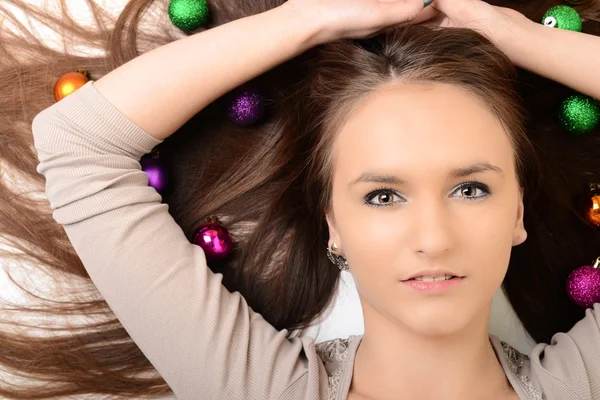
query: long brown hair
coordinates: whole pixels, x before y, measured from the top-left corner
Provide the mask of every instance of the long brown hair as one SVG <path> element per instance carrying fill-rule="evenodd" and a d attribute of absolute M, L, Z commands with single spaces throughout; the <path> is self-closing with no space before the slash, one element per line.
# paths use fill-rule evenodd
<path fill-rule="evenodd" d="M 225 95 L 203 110 L 157 148 L 174 178 L 163 198 L 175 219 L 189 237 L 207 215 L 218 214 L 231 231 L 236 245 L 227 265 L 210 265 L 214 271 L 223 273 L 223 283 L 230 291 L 240 291 L 251 307 L 278 329 L 303 330 L 331 304 L 340 273 L 325 257 L 328 235 L 324 214 L 330 205 L 330 145 L 336 128 L 360 98 L 393 79 L 445 82 L 460 85 L 485 101 L 506 127 L 514 146 L 519 181 L 525 188 L 527 241 L 513 250 L 503 289 L 529 334 L 537 341 L 548 341 L 555 332 L 568 330 L 585 312 L 569 302 L 563 285 L 570 270 L 599 256 L 600 232 L 584 220 L 576 202 L 588 182 L 600 180 L 597 155 L 600 151 L 599 129 L 583 137 L 570 137 L 557 125 L 555 109 L 569 89 L 516 68 L 486 38 L 467 29 L 434 30 L 423 27 L 391 28 L 371 39 L 338 41 L 316 47 L 252 80 L 266 94 L 268 114 L 261 124 L 250 127 L 235 126 L 224 117 Z M 90 393 L 127 398 L 162 396 L 173 393 L 126 332 L 93 285 L 60 225 L 55 222 L 44 194 L 44 178 L 35 171 L 38 161 L 32 143 L 31 122 L 37 113 L 53 104 L 52 87 L 60 75 L 85 66 L 95 80 L 142 53 L 183 36 L 169 25 L 164 5 L 148 0 L 130 0 L 113 25 L 109 16 L 91 0 L 86 0 L 99 27 L 84 27 L 65 14 L 66 4 L 61 0 L 63 15 L 57 16 L 18 0 L 4 0 L 57 31 L 72 43 L 106 51 L 101 57 L 54 51 L 34 36 L 2 5 L 0 12 L 18 29 L 15 34 L 4 29 L 0 42 L 0 156 L 5 168 L 0 183 L 0 231 L 5 244 L 0 253 L 18 271 L 45 272 L 51 283 L 11 281 L 28 295 L 28 304 L 3 303 L 0 336 L 0 363 L 14 378 L 5 377 L 0 393 L 1 398 L 40 399 Z M 202 30 L 279 6 L 284 0 L 210 0 L 211 19 Z M 577 8 L 585 18 L 585 32 L 598 33 L 599 1 L 587 0 Z M 505 4 L 538 21 L 552 3 L 543 1 Z M 143 28 L 139 22 L 153 18 L 152 29 Z M 43 325 L 41 321 L 61 319 L 62 324 Z M 35 322 L 19 320 L 25 316 L 39 318 Z"/>

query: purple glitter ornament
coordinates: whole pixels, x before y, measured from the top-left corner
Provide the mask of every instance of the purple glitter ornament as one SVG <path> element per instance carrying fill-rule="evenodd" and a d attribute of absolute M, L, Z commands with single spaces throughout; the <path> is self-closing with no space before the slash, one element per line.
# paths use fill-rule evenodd
<path fill-rule="evenodd" d="M 156 156 L 151 158 L 142 158 L 140 162 L 142 169 L 148 176 L 148 185 L 154 187 L 156 191 L 160 193 L 167 187 L 168 183 L 168 175 L 167 170 L 163 163 Z"/>
<path fill-rule="evenodd" d="M 258 121 L 263 115 L 265 110 L 264 103 L 264 97 L 258 89 L 252 86 L 245 85 L 235 90 L 231 96 L 227 112 L 228 118 L 234 123 L 238 125 L 244 126 L 252 124 Z"/>
<path fill-rule="evenodd" d="M 583 266 L 576 269 L 570 274 L 567 280 L 567 292 L 571 300 L 576 304 L 585 308 L 592 307 L 594 303 L 600 303 L 600 269 L 598 268 L 600 265 L 600 256 L 593 266 L 589 265 Z"/>
<path fill-rule="evenodd" d="M 227 257 L 231 250 L 232 246 L 232 241 L 230 233 L 224 226 L 220 224 L 215 216 L 211 216 L 207 218 L 207 222 L 203 223 L 196 231 L 193 237 L 193 243 L 201 247 L 203 250 L 208 261 L 219 261 Z"/>

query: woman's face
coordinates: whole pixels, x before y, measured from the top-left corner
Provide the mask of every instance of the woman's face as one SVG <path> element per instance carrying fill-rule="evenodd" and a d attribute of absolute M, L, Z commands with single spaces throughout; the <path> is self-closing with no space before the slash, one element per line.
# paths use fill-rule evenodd
<path fill-rule="evenodd" d="M 345 255 L 360 295 L 367 329 L 372 321 L 390 321 L 420 335 L 443 335 L 459 331 L 488 313 L 493 296 L 503 281 L 508 265 L 511 248 L 525 241 L 522 196 L 515 173 L 513 150 L 508 135 L 497 118 L 473 95 L 457 86 L 445 84 L 409 84 L 396 82 L 370 95 L 348 118 L 335 139 L 332 152 L 334 157 L 332 210 L 327 216 L 330 233 L 330 246 L 334 241 L 339 248 L 335 253 Z M 464 278 L 450 289 L 434 293 L 420 291 L 402 281 L 425 269 L 446 270 Z"/>

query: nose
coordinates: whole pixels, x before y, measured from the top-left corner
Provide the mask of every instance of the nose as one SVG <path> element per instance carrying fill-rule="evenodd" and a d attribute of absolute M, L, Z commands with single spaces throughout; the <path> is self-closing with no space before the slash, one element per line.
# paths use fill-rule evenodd
<path fill-rule="evenodd" d="M 412 245 L 415 252 L 431 258 L 436 258 L 441 256 L 453 247 L 456 236 L 453 231 L 454 227 L 452 220 L 450 205 L 442 199 L 429 198 L 431 199 L 421 199 L 413 202 L 410 212 L 412 223 Z"/>

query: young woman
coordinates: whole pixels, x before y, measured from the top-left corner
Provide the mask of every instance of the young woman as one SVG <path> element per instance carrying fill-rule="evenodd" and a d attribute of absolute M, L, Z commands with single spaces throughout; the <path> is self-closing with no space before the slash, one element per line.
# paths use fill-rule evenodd
<path fill-rule="evenodd" d="M 581 310 L 569 302 L 564 286 L 567 273 L 599 255 L 599 231 L 576 213 L 568 195 L 585 182 L 600 180 L 595 154 L 600 148 L 597 133 L 575 138 L 562 132 L 543 104 L 529 86 L 522 90 L 534 119 L 527 121 L 516 89 L 514 64 L 531 72 L 528 80 L 558 97 L 566 87 L 600 98 L 600 82 L 594 74 L 600 65 L 600 39 L 593 35 L 550 28 L 516 11 L 473 0 L 436 0 L 430 7 L 419 0 L 290 0 L 286 2 L 212 2 L 212 28 L 135 55 L 135 45 L 111 48 L 110 60 L 72 57 L 59 60 L 61 67 L 85 65 L 99 76 L 54 105 L 37 108 L 32 124 L 36 171 L 43 176 L 53 219 L 63 229 L 81 265 L 58 239 L 47 239 L 35 253 L 39 262 L 88 279 L 107 303 L 81 296 L 67 304 L 45 309 L 54 314 L 113 312 L 116 319 L 69 328 L 70 336 L 41 338 L 2 332 L 2 364 L 29 379 L 53 383 L 42 388 L 24 384 L 1 387 L 4 397 L 35 398 L 93 393 L 142 398 L 173 393 L 180 399 L 600 399 L 600 304 Z M 339 269 L 350 269 L 356 282 L 365 318 L 365 334 L 315 345 L 312 338 L 291 336 L 290 330 L 306 327 L 329 303 L 339 277 Z M 502 284 L 526 328 L 539 343 L 527 357 L 487 332 L 492 296 Z M 264 123 L 243 128 L 229 123 L 219 107 L 228 92 L 251 80 L 265 83 L 271 114 Z M 210 215 L 215 215 L 232 233 L 235 248 L 226 264 L 212 264 L 201 246 L 190 242 L 194 231 Z M 174 173 L 174 188 L 164 198 L 152 187 L 140 165 L 141 157 L 158 147 Z M 18 212 L 13 237 L 34 244 L 25 206 L 7 198 L 8 209 Z M 116 28 L 132 31 L 148 0 L 130 1 Z M 581 15 L 597 15 L 597 2 L 581 5 Z M 26 155 L 24 138 L 17 154 Z"/>

